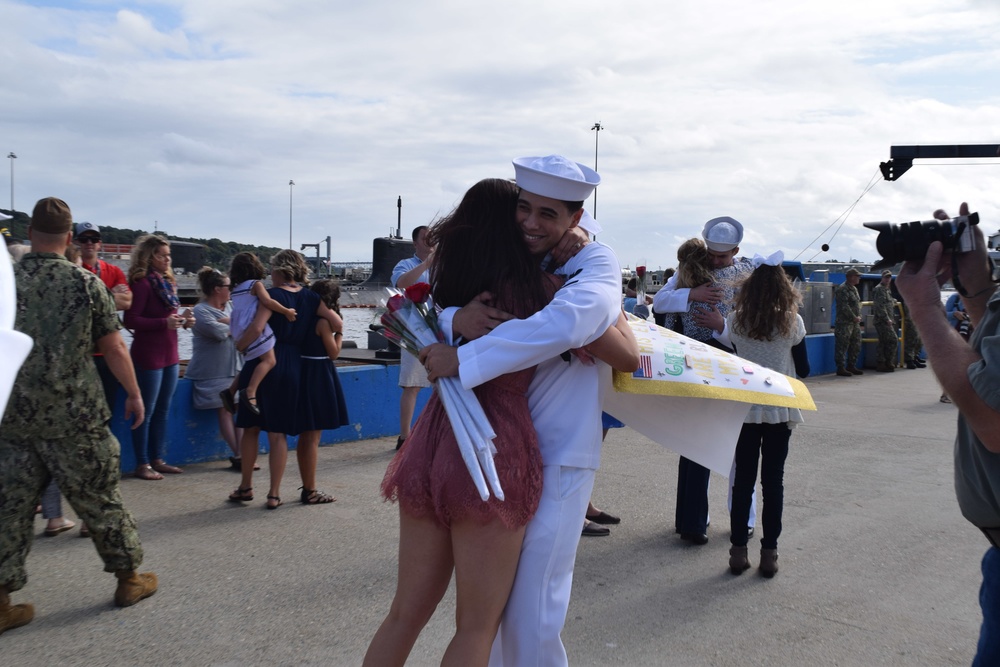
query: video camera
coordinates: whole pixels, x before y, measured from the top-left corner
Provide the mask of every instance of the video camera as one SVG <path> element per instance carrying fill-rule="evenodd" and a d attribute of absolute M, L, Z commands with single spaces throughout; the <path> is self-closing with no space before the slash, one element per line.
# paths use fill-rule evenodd
<path fill-rule="evenodd" d="M 979 223 L 979 213 L 971 213 L 967 216 L 961 216 L 945 220 L 916 221 L 897 225 L 887 222 L 869 222 L 863 223 L 865 227 L 877 231 L 876 248 L 882 259 L 871 267 L 874 271 L 893 266 L 904 261 L 919 261 L 924 258 L 930 244 L 935 241 L 940 241 L 945 249 L 957 253 L 969 252 L 975 248 L 975 238 L 971 227 Z"/>

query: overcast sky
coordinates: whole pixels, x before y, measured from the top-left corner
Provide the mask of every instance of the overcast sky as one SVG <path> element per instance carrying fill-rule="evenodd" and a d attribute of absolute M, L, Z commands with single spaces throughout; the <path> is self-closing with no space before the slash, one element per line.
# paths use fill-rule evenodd
<path fill-rule="evenodd" d="M 373 238 L 396 228 L 397 196 L 402 196 L 403 234 L 448 212 L 476 180 L 513 176 L 512 157 L 559 153 L 593 166 L 599 134 L 597 215 L 623 266 L 674 266 L 677 245 L 713 217 L 730 214 L 745 224 L 744 254 L 784 249 L 790 259 L 875 259 L 874 234 L 861 226 L 863 221 L 927 219 L 934 208 L 969 200 L 989 233 L 1000 228 L 1000 160 L 922 161 L 895 183 L 877 175 L 891 145 L 1000 143 L 1000 4 L 994 0 L 844 0 L 833 3 L 727 0 L 513 0 L 483 3 L 464 0 L 262 0 L 0 1 L 0 151 L 14 153 L 14 205 L 25 212 L 43 195 L 65 198 L 78 220 L 178 235 L 288 246 L 290 190 L 294 248 L 332 236 L 334 260 L 369 260 Z M 0 208 L 10 207 L 9 187 L 0 187 Z M 874 182 L 840 228 L 842 216 Z"/>

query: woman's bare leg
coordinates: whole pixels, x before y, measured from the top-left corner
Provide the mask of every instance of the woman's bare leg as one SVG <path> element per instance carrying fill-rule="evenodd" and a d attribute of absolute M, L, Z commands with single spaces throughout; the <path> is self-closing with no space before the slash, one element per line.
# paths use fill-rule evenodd
<path fill-rule="evenodd" d="M 269 459 L 270 485 L 268 495 L 276 497 L 280 497 L 280 488 L 287 461 L 287 454 L 288 448 L 286 434 L 276 433 L 268 433 L 269 446 L 270 450 L 269 455 Z M 246 468 L 248 463 L 245 459 L 242 467 Z"/>
<path fill-rule="evenodd" d="M 296 455 L 302 484 L 305 489 L 312 490 L 317 489 L 316 482 L 316 474 L 318 459 L 318 450 L 321 431 L 307 431 L 298 437 L 296 449 Z"/>
<path fill-rule="evenodd" d="M 363 662 L 364 667 L 389 667 L 404 664 L 419 634 L 429 620 L 448 587 L 454 565 L 450 532 L 429 519 L 417 519 L 400 510 L 399 562 L 396 592 L 390 610 L 371 642 Z"/>
<path fill-rule="evenodd" d="M 512 530 L 506 527 L 498 519 L 484 526 L 468 521 L 454 523 L 451 528 L 456 580 L 456 632 L 443 657 L 441 665 L 467 666 L 487 665 L 495 636 L 514 581 L 524 535 L 524 527 Z"/>
<path fill-rule="evenodd" d="M 240 449 L 242 462 L 241 473 L 241 481 L 240 488 L 247 489 L 252 488 L 253 482 L 252 483 L 253 469 L 257 458 L 260 430 L 259 426 L 243 429 L 243 435 L 240 441 Z"/>
<path fill-rule="evenodd" d="M 234 457 L 241 457 L 240 444 L 240 435 L 235 427 L 233 420 L 233 416 L 224 408 L 217 408 L 217 416 L 220 435 L 229 447 L 233 453 Z"/>

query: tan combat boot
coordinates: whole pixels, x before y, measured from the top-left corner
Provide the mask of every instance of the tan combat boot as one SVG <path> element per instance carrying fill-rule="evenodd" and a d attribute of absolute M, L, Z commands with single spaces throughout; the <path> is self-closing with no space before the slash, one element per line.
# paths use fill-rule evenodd
<path fill-rule="evenodd" d="M 115 572 L 119 581 L 114 597 L 116 606 L 123 607 L 131 606 L 155 593 L 158 586 L 158 581 L 155 573 L 138 573 L 133 570 Z"/>
<path fill-rule="evenodd" d="M 8 630 L 28 624 L 34 618 L 34 609 L 32 605 L 28 604 L 23 604 L 11 605 L 8 588 L 5 586 L 0 586 L 0 635 Z"/>

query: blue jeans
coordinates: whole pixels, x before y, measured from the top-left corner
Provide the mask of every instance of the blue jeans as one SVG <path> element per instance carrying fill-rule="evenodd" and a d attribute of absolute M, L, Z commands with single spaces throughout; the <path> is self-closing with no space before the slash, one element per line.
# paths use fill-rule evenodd
<path fill-rule="evenodd" d="M 178 363 L 164 368 L 155 370 L 134 369 L 145 409 L 145 419 L 140 426 L 132 430 L 132 439 L 137 466 L 147 465 L 152 461 L 162 461 L 165 453 L 165 445 L 166 429 L 169 410 L 178 379 Z"/>
<path fill-rule="evenodd" d="M 980 604 L 983 616 L 982 626 L 977 648 L 977 653 L 972 663 L 973 667 L 982 667 L 1000 664 L 1000 550 L 996 547 L 990 547 L 983 557 L 982 564 L 983 579 L 980 591 Z"/>

